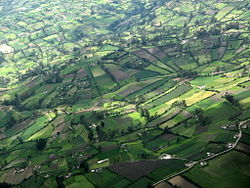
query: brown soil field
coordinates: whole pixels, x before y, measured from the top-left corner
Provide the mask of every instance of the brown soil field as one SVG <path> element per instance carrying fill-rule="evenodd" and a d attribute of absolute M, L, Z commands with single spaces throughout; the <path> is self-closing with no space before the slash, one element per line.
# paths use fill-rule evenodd
<path fill-rule="evenodd" d="M 86 73 L 85 69 L 81 69 L 77 72 L 76 79 L 79 80 L 80 80 L 84 78 L 84 76 L 85 78 L 87 74 Z"/>
<path fill-rule="evenodd" d="M 27 167 L 26 167 L 23 172 L 17 173 L 15 169 L 11 169 L 8 173 L 8 174 L 5 179 L 5 182 L 11 184 L 15 184 L 13 185 L 21 183 L 23 180 L 28 178 L 33 175 L 33 167 L 31 166 Z"/>
<path fill-rule="evenodd" d="M 196 128 L 195 132 L 197 133 L 195 134 L 199 134 L 207 131 L 208 130 L 208 126 L 202 126 L 198 125 Z"/>
<path fill-rule="evenodd" d="M 237 145 L 236 149 L 240 151 L 242 151 L 246 153 L 250 154 L 250 145 L 249 144 L 241 143 L 241 142 Z"/>
<path fill-rule="evenodd" d="M 179 114 L 187 118 L 189 118 L 193 116 L 193 114 L 192 114 L 186 110 L 184 110 Z"/>
<path fill-rule="evenodd" d="M 68 78 L 74 79 L 73 78 L 75 77 L 75 73 L 70 73 L 72 74 L 68 74 L 63 77 L 67 79 Z"/>
<path fill-rule="evenodd" d="M 226 51 L 226 47 L 222 47 L 218 48 L 218 54 L 219 52 L 218 59 L 221 59 L 224 55 Z"/>
<path fill-rule="evenodd" d="M 129 87 L 129 88 L 122 91 L 118 93 L 120 96 L 124 97 L 132 93 L 134 93 L 134 92 L 139 90 L 143 88 L 142 87 L 137 85 L 136 85 Z"/>
<path fill-rule="evenodd" d="M 140 50 L 133 52 L 135 55 L 148 60 L 148 61 L 153 62 L 157 61 L 157 59 L 145 51 L 143 50 Z"/>
<path fill-rule="evenodd" d="M 198 188 L 198 187 L 187 180 L 181 176 L 177 176 L 173 178 L 168 181 L 169 182 L 173 185 L 177 185 L 178 187 L 185 188 Z"/>
<path fill-rule="evenodd" d="M 108 151 L 109 151 L 116 148 L 117 146 L 113 144 L 113 145 L 102 147 L 101 149 L 103 152 Z"/>
<path fill-rule="evenodd" d="M 144 176 L 148 174 L 152 171 L 160 167 L 166 163 L 166 161 L 162 160 L 151 160 L 146 161 L 130 162 L 119 163 L 109 167 L 110 170 L 120 175 L 129 179 L 130 180 L 134 181 L 138 179 L 143 176 Z"/>
<path fill-rule="evenodd" d="M 52 123 L 56 126 L 61 124 L 64 123 L 64 116 L 60 115 L 61 116 L 57 116 L 56 118 Z"/>
<path fill-rule="evenodd" d="M 176 138 L 177 136 L 173 134 L 167 133 L 160 136 L 160 137 L 166 140 L 171 140 Z"/>
<path fill-rule="evenodd" d="M 151 48 L 145 49 L 148 51 L 161 59 L 163 59 L 166 55 L 164 52 L 159 49 L 160 48 L 154 47 L 156 48 Z"/>
<path fill-rule="evenodd" d="M 61 124 L 55 128 L 54 133 L 53 131 L 52 136 L 57 135 L 59 132 L 61 134 L 67 126 L 67 124 L 65 123 L 63 123 Z"/>
<path fill-rule="evenodd" d="M 162 182 L 157 185 L 153 187 L 155 188 L 172 188 L 174 187 L 170 185 L 170 184 L 166 182 Z"/>

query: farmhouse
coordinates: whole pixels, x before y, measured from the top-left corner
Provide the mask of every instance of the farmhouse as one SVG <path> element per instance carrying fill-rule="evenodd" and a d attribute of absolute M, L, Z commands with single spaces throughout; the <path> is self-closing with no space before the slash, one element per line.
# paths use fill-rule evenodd
<path fill-rule="evenodd" d="M 109 160 L 109 158 L 108 158 L 101 160 L 97 161 L 97 164 L 101 164 L 105 162 L 108 162 Z"/>
<path fill-rule="evenodd" d="M 207 152 L 207 156 L 209 157 L 214 155 L 214 153 Z"/>
<path fill-rule="evenodd" d="M 169 154 L 163 154 L 158 158 L 162 160 L 171 159 L 173 157 Z"/>
<path fill-rule="evenodd" d="M 235 134 L 233 138 L 235 139 L 240 137 L 240 134 L 238 133 L 236 134 Z"/>
<path fill-rule="evenodd" d="M 228 143 L 227 146 L 227 148 L 232 148 L 234 144 L 232 143 Z"/>
<path fill-rule="evenodd" d="M 92 129 L 93 129 L 97 127 L 97 126 L 94 122 L 93 124 L 88 127 Z"/>
<path fill-rule="evenodd" d="M 207 165 L 207 162 L 203 161 L 199 163 L 201 164 L 200 165 L 203 167 Z"/>

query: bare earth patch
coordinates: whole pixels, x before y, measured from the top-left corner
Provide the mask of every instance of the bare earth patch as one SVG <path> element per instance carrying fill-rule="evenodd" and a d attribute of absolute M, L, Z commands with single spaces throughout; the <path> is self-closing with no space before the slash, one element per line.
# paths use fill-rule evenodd
<path fill-rule="evenodd" d="M 0 52 L 4 53 L 5 54 L 11 53 L 15 51 L 14 50 L 11 46 L 9 46 L 6 44 L 1 44 L 0 47 Z"/>
<path fill-rule="evenodd" d="M 173 186 L 172 186 L 166 182 L 162 182 L 160 183 L 153 188 L 173 188 Z"/>
<path fill-rule="evenodd" d="M 6 138 L 6 135 L 4 133 L 0 133 L 0 140 Z"/>
<path fill-rule="evenodd" d="M 161 135 L 160 137 L 166 140 L 171 140 L 177 137 L 176 135 L 168 133 Z"/>
<path fill-rule="evenodd" d="M 250 145 L 249 144 L 241 143 L 241 142 L 237 145 L 236 149 L 244 152 L 250 154 Z"/>
<path fill-rule="evenodd" d="M 156 48 L 151 48 L 145 49 L 148 51 L 161 59 L 163 59 L 166 55 L 164 52 L 159 49 L 160 48 L 154 47 Z"/>
<path fill-rule="evenodd" d="M 8 173 L 8 174 L 5 179 L 5 182 L 11 184 L 17 184 L 21 183 L 24 179 L 28 179 L 29 177 L 33 175 L 33 168 L 32 166 L 28 166 L 30 167 L 26 167 L 23 171 L 18 172 L 14 169 L 11 169 Z"/>
<path fill-rule="evenodd" d="M 198 187 L 187 180 L 181 176 L 177 176 L 173 178 L 168 181 L 169 182 L 173 185 L 177 185 L 178 187 L 189 188 L 198 188 Z"/>
<path fill-rule="evenodd" d="M 157 61 L 157 59 L 145 51 L 143 50 L 140 50 L 133 52 L 134 54 L 142 58 L 146 59 L 151 62 Z"/>
<path fill-rule="evenodd" d="M 132 86 L 127 89 L 120 92 L 119 91 L 119 95 L 120 95 L 124 97 L 130 94 L 135 92 L 136 91 L 140 90 L 142 87 L 138 86 Z"/>

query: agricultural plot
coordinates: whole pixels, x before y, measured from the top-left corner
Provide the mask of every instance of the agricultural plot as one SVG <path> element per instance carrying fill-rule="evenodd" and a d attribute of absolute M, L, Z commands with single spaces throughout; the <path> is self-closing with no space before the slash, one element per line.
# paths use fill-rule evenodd
<path fill-rule="evenodd" d="M 150 177 L 156 181 L 158 181 L 171 174 L 175 171 L 179 171 L 185 168 L 185 161 L 178 160 L 172 159 L 173 160 L 168 160 L 168 162 L 159 168 L 150 173 L 149 176 Z"/>
<path fill-rule="evenodd" d="M 144 144 L 146 148 L 151 150 L 155 150 L 165 147 L 167 147 L 172 144 L 176 143 L 176 142 L 179 138 L 177 136 L 172 134 L 167 133 L 162 135 L 161 135 L 158 137 Z"/>
<path fill-rule="evenodd" d="M 215 94 L 215 92 L 207 91 L 200 91 L 196 93 L 191 96 L 186 98 L 183 95 L 183 99 L 185 100 L 187 106 L 190 106 L 205 99 L 210 97 Z"/>
<path fill-rule="evenodd" d="M 189 86 L 183 85 L 179 85 L 181 86 L 178 86 L 173 90 L 168 93 L 164 94 L 161 96 L 154 99 L 150 102 L 148 103 L 150 104 L 146 104 L 145 107 L 149 109 L 150 108 L 157 106 L 163 103 L 165 103 L 173 99 L 178 97 L 186 92 L 191 89 Z"/>
<path fill-rule="evenodd" d="M 109 169 L 117 173 L 122 176 L 134 181 L 148 174 L 155 169 L 160 167 L 165 164 L 166 164 L 166 161 L 162 161 L 158 160 L 160 161 L 144 161 L 127 163 L 123 163 L 119 164 L 109 167 Z"/>
<path fill-rule="evenodd" d="M 170 187 L 175 185 L 182 187 L 246 187 L 249 183 L 249 127 L 247 123 L 249 119 L 249 18 L 248 1 L 177 1 L 127 0 L 123 1 L 57 0 L 38 1 L 30 0 L 14 0 L 0 2 L 0 178 L 0 188 L 5 182 L 17 187 L 116 187 L 148 187 L 168 176 L 172 178 L 154 187 Z M 242 125 L 242 136 L 236 148 L 229 152 L 208 161 L 208 165 L 203 167 L 198 163 L 211 155 L 224 152 L 234 144 L 239 136 L 238 124 Z M 198 162 L 195 166 L 184 173 L 178 174 L 193 162 Z"/>
<path fill-rule="evenodd" d="M 130 182 L 126 179 L 111 172 L 107 170 L 106 170 L 99 173 L 87 173 L 86 176 L 90 181 L 94 183 L 95 186 L 100 187 L 107 187 L 111 186 L 116 187 L 122 187 L 128 185 Z"/>
<path fill-rule="evenodd" d="M 240 187 L 244 187 L 249 184 L 249 179 L 248 166 L 245 162 L 249 160 L 247 155 L 236 151 L 233 151 L 209 162 L 209 165 L 203 168 L 198 166 L 193 169 L 190 171 L 184 174 L 184 176 L 191 180 L 200 186 L 205 187 L 209 187 L 215 183 L 212 181 L 220 181 L 220 183 L 215 185 L 219 187 L 236 187 L 234 186 Z M 207 176 L 212 177 L 208 182 Z M 237 182 L 241 182 L 240 184 Z M 237 163 L 236 161 L 237 158 Z M 221 169 L 223 168 L 224 170 Z"/>
<path fill-rule="evenodd" d="M 175 186 L 190 188 L 197 188 L 197 186 L 193 184 L 181 176 L 177 176 L 173 178 L 168 181 L 169 183 Z"/>
<path fill-rule="evenodd" d="M 103 69 L 102 71 L 102 68 L 98 66 L 97 66 L 91 69 L 92 73 L 96 82 L 97 82 L 97 85 L 100 89 L 102 93 L 105 93 L 109 91 L 116 86 L 116 82 L 115 84 L 112 79 L 108 76 L 108 73 L 107 75 Z"/>
<path fill-rule="evenodd" d="M 83 185 L 87 188 L 94 188 L 93 184 L 90 183 L 86 178 L 87 177 L 81 176 L 74 176 L 70 178 L 65 181 L 64 180 L 64 185 L 69 188 L 76 188 L 82 185 Z"/>

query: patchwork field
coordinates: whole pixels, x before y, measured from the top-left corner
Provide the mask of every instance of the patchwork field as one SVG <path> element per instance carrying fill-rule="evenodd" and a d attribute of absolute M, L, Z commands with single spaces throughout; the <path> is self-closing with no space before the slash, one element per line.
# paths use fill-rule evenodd
<path fill-rule="evenodd" d="M 0 4 L 0 187 L 14 187 L 23 188 L 30 187 L 47 188 L 62 187 L 77 188 L 82 186 L 92 188 L 150 187 L 231 188 L 249 187 L 250 107 L 249 77 L 250 73 L 249 48 L 249 0 L 220 1 L 214 0 L 200 1 L 154 0 L 73 0 L 48 0 L 44 1 L 24 0 L 2 0 Z"/>

